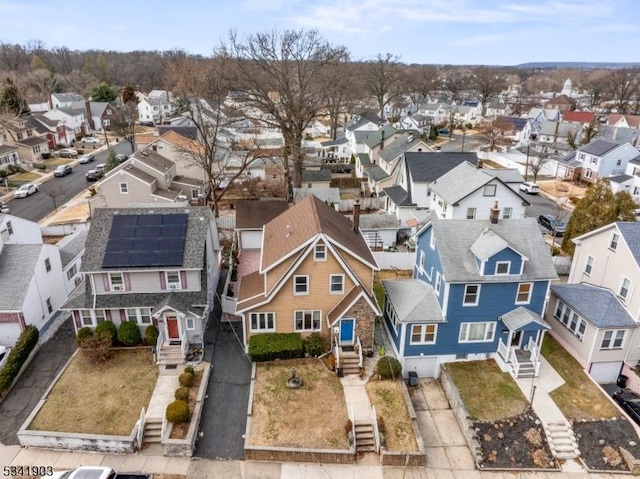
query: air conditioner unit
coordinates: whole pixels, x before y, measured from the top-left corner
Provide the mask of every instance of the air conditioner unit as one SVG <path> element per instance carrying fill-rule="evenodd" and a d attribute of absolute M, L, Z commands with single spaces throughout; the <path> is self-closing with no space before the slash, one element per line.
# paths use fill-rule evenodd
<path fill-rule="evenodd" d="M 168 289 L 173 290 L 179 289 L 179 284 L 177 283 L 169 283 L 168 285 Z"/>
<path fill-rule="evenodd" d="M 124 291 L 124 285 L 112 285 L 112 290 L 115 291 Z"/>

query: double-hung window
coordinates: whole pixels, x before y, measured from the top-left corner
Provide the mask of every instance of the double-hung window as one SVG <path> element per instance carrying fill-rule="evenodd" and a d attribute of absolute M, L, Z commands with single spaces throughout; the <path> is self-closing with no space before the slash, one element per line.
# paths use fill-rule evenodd
<path fill-rule="evenodd" d="M 435 344 L 436 340 L 437 330 L 437 325 L 431 324 L 425 324 L 421 325 L 417 324 L 412 325 L 410 344 Z"/>
<path fill-rule="evenodd" d="M 309 275 L 296 275 L 293 277 L 294 283 L 294 295 L 309 295 Z"/>
<path fill-rule="evenodd" d="M 604 333 L 600 348 L 601 349 L 622 349 L 624 342 L 625 334 L 626 330 L 608 330 L 603 332 Z"/>
<path fill-rule="evenodd" d="M 478 305 L 480 289 L 480 285 L 466 285 L 464 293 L 463 304 L 465 306 L 474 306 Z"/>
<path fill-rule="evenodd" d="M 317 261 L 326 261 L 326 245 L 324 244 L 316 244 L 315 248 L 314 249 L 314 260 Z"/>
<path fill-rule="evenodd" d="M 123 273 L 109 273 L 109 277 L 110 289 L 112 291 L 125 291 L 125 286 L 124 282 Z"/>
<path fill-rule="evenodd" d="M 618 295 L 621 299 L 626 300 L 628 299 L 629 294 L 631 287 L 631 282 L 629 278 L 623 277 L 621 281 L 619 290 Z"/>
<path fill-rule="evenodd" d="M 331 274 L 330 277 L 330 294 L 344 294 L 344 274 Z"/>
<path fill-rule="evenodd" d="M 617 247 L 619 240 L 619 235 L 616 233 L 612 233 L 610 238 L 609 249 L 616 251 Z"/>
<path fill-rule="evenodd" d="M 306 310 L 304 311 L 295 311 L 295 315 L 294 328 L 296 332 L 303 331 L 320 331 L 321 327 L 321 310 Z"/>
<path fill-rule="evenodd" d="M 594 262 L 594 258 L 591 256 L 587 256 L 584 269 L 584 273 L 587 275 L 590 275 L 593 269 Z"/>
<path fill-rule="evenodd" d="M 526 304 L 530 303 L 533 287 L 533 283 L 519 283 L 518 287 L 516 299 L 516 304 Z"/>

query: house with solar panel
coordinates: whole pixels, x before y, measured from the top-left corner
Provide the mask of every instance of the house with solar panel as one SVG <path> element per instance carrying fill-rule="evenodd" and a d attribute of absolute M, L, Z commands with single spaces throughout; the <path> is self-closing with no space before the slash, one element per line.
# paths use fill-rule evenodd
<path fill-rule="evenodd" d="M 158 328 L 159 336 L 155 354 L 160 363 L 182 363 L 190 347 L 202 347 L 208 319 L 213 307 L 214 295 L 219 275 L 218 264 L 219 245 L 215 220 L 210 209 L 206 207 L 177 207 L 173 205 L 150 205 L 146 207 L 126 208 L 98 208 L 94 212 L 88 234 L 81 271 L 87 280 L 77 288 L 62 308 L 71 312 L 76 331 L 83 327 L 95 328 L 100 322 L 111 321 L 117 326 L 126 321 L 135 322 L 143 333 L 151 323 Z"/>
<path fill-rule="evenodd" d="M 384 325 L 396 355 L 403 365 L 404 375 L 412 371 L 421 377 L 438 377 L 443 363 L 459 360 L 477 360 L 494 358 L 500 367 L 517 378 L 532 377 L 538 374 L 540 365 L 540 348 L 545 332 L 550 328 L 543 318 L 551 281 L 557 278 L 550 254 L 534 218 L 501 220 L 499 216 L 486 220 L 432 218 L 415 236 L 417 244 L 412 280 L 383 280 L 385 296 Z"/>
<path fill-rule="evenodd" d="M 262 237 L 262 248 L 252 271 L 239 271 L 239 286 L 236 313 L 242 319 L 246 347 L 252 336 L 265 333 L 299 333 L 304 337 L 316 332 L 330 340 L 340 367 L 347 356 L 355 356 L 355 372 L 358 373 L 358 353 L 373 351 L 375 318 L 381 314 L 373 294 L 373 276 L 378 267 L 374 258 L 358 227 L 359 211 L 354 209 L 354 223 L 313 195 L 309 195 L 264 225 Z M 240 266 L 245 269 L 249 261 L 240 257 Z"/>
<path fill-rule="evenodd" d="M 640 222 L 615 222 L 574 238 L 575 250 L 569 276 L 566 284 L 556 284 L 552 286 L 546 318 L 552 329 L 551 333 L 575 358 L 596 382 L 603 383 L 616 382 L 619 374 L 624 373 L 640 387 L 640 378 L 630 370 L 637 367 L 640 360 L 640 331 L 638 320 L 640 308 L 640 294 L 637 287 L 640 282 Z"/>

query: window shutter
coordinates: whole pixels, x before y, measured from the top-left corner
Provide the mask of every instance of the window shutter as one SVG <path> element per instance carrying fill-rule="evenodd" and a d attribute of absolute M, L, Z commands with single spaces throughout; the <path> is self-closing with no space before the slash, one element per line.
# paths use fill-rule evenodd
<path fill-rule="evenodd" d="M 107 321 L 112 322 L 112 311 L 110 310 L 105 310 L 105 317 Z"/>
<path fill-rule="evenodd" d="M 110 286 L 108 273 L 103 273 L 105 274 L 102 274 L 103 280 L 104 291 L 110 291 Z"/>
<path fill-rule="evenodd" d="M 129 273 L 123 273 L 123 277 L 125 288 L 126 291 L 130 291 L 130 280 Z"/>
<path fill-rule="evenodd" d="M 187 276 L 186 271 L 180 271 L 180 273 L 181 285 L 182 289 L 187 289 Z"/>
<path fill-rule="evenodd" d="M 73 316 L 76 327 L 76 329 L 80 329 L 82 326 L 79 312 L 75 310 L 73 312 Z"/>
<path fill-rule="evenodd" d="M 122 323 L 126 322 L 127 318 L 126 317 L 126 311 L 124 309 L 120 309 L 119 311 L 120 313 L 120 317 L 121 323 Z"/>
<path fill-rule="evenodd" d="M 166 280 L 165 273 L 162 271 L 160 271 L 159 274 L 160 282 L 160 286 L 162 290 L 166 290 Z"/>

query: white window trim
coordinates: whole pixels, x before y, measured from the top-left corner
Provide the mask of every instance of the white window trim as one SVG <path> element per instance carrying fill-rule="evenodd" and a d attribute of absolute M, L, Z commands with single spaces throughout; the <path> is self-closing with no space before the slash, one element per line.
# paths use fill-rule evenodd
<path fill-rule="evenodd" d="M 314 248 L 314 261 L 327 261 L 327 248 L 325 244 L 316 244 Z M 318 255 L 319 251 L 323 251 L 321 256 Z"/>
<path fill-rule="evenodd" d="M 431 345 L 436 344 L 437 338 L 437 332 L 438 328 L 436 324 L 414 324 L 411 326 L 410 337 L 410 345 Z M 413 338 L 414 334 L 413 330 L 417 327 L 421 328 L 420 337 L 420 341 L 414 341 Z M 433 327 L 433 340 L 426 340 L 425 338 L 427 335 L 427 328 L 431 328 L 429 327 Z"/>
<path fill-rule="evenodd" d="M 468 207 L 466 213 L 466 219 L 476 219 L 477 211 L 477 209 L 473 207 Z"/>
<path fill-rule="evenodd" d="M 476 306 L 479 304 L 479 300 L 481 291 L 481 285 L 479 284 L 466 284 L 465 287 L 463 295 L 463 299 L 462 303 L 463 307 L 471 307 Z M 465 301 L 467 294 L 467 289 L 471 286 L 476 286 L 477 288 L 476 299 L 475 303 L 466 303 Z"/>
<path fill-rule="evenodd" d="M 79 309 L 78 313 L 80 317 L 80 321 L 81 327 L 93 327 L 97 326 L 97 321 L 95 316 L 92 310 L 86 309 Z M 90 319 L 90 324 L 86 322 L 85 323 L 85 319 Z"/>
<path fill-rule="evenodd" d="M 186 330 L 192 331 L 196 329 L 195 324 L 195 319 L 192 317 L 186 317 L 185 320 Z"/>
<path fill-rule="evenodd" d="M 511 262 L 509 261 L 497 261 L 495 265 L 495 268 L 494 275 L 498 275 L 500 276 L 505 275 L 509 275 L 510 271 Z M 498 272 L 498 267 L 501 265 L 506 265 L 508 270 L 504 273 L 502 273 Z"/>
<path fill-rule="evenodd" d="M 276 316 L 275 312 L 257 312 L 255 313 L 250 313 L 249 318 L 249 327 L 251 332 L 276 332 Z M 264 316 L 265 320 L 265 324 L 269 324 L 268 323 L 269 316 L 272 323 L 272 327 L 258 328 L 253 327 L 254 322 L 253 319 L 258 317 L 258 327 L 260 323 L 259 317 Z"/>
<path fill-rule="evenodd" d="M 294 332 L 316 332 L 321 331 L 322 327 L 322 310 L 294 310 Z M 311 329 L 304 328 L 304 317 L 307 313 L 311 313 Z M 298 317 L 297 319 L 298 313 L 302 314 L 302 318 L 303 328 L 297 328 Z M 313 324 L 314 320 L 313 317 L 314 313 L 318 313 L 318 327 L 314 329 Z"/>
<path fill-rule="evenodd" d="M 629 296 L 631 292 L 632 283 L 631 279 L 627 278 L 626 276 L 622 276 L 618 289 L 618 291 L 617 295 L 622 301 L 626 302 L 629 298 Z M 626 295 L 622 296 L 622 288 L 625 282 L 625 280 L 628 281 L 629 285 L 628 286 Z"/>
<path fill-rule="evenodd" d="M 595 259 L 593 256 L 587 255 L 585 262 L 585 265 L 583 271 L 585 275 L 590 276 L 593 270 L 594 262 L 595 264 Z"/>
<path fill-rule="evenodd" d="M 127 321 L 135 322 L 137 324 L 143 326 L 147 326 L 153 323 L 151 316 L 151 308 L 126 308 L 125 311 Z M 148 322 L 143 322 L 142 317 L 143 317 L 142 312 L 143 309 L 149 312 L 148 316 L 149 320 Z M 135 314 L 131 315 L 129 314 L 130 310 L 134 310 Z"/>
<path fill-rule="evenodd" d="M 124 273 L 118 272 L 114 272 L 116 273 L 108 273 L 109 281 L 109 285 L 110 291 L 126 291 L 126 286 L 124 280 Z M 113 279 L 114 277 L 118 277 L 119 276 L 121 280 L 121 284 L 114 284 Z"/>
<path fill-rule="evenodd" d="M 618 245 L 620 241 L 620 237 L 617 233 L 613 232 L 610 237 L 608 248 L 613 251 L 616 251 Z M 615 246 L 614 243 L 614 238 L 615 240 Z"/>
<path fill-rule="evenodd" d="M 503 208 L 503 213 L 502 218 L 505 219 L 511 219 L 511 218 L 513 215 L 513 208 L 511 207 L 507 207 Z"/>
<path fill-rule="evenodd" d="M 436 278 L 434 288 L 435 291 L 437 296 L 439 297 L 441 292 L 441 275 L 439 271 L 436 274 Z"/>
<path fill-rule="evenodd" d="M 294 275 L 293 278 L 293 294 L 297 296 L 304 295 L 309 295 L 309 291 L 310 287 L 309 282 L 309 275 Z M 297 292 L 296 289 L 297 284 L 296 282 L 297 278 L 305 278 L 306 287 L 306 291 L 302 292 Z"/>
<path fill-rule="evenodd" d="M 169 290 L 182 290 L 182 286 L 181 275 L 179 270 L 168 270 L 170 271 L 165 271 L 165 279 L 166 289 Z M 169 275 L 172 274 L 176 274 L 177 276 L 177 282 L 173 281 L 169 281 Z"/>
<path fill-rule="evenodd" d="M 430 240 L 429 244 L 431 248 L 431 249 L 435 250 L 435 246 L 436 242 L 434 233 L 433 228 L 431 228 L 430 235 Z"/>
<path fill-rule="evenodd" d="M 559 299 L 558 298 L 553 316 L 559 322 L 576 337 L 579 341 L 583 341 L 587 326 L 586 321 Z M 571 328 L 572 318 L 575 314 L 575 328 Z"/>
<path fill-rule="evenodd" d="M 425 273 L 425 271 L 424 267 L 426 259 L 426 255 L 424 251 L 422 249 L 420 252 L 420 257 L 419 268 L 422 273 Z"/>
<path fill-rule="evenodd" d="M 516 293 L 515 302 L 514 304 L 519 305 L 528 304 L 532 301 L 531 300 L 533 289 L 533 283 L 531 282 L 524 282 L 522 283 L 518 283 L 518 285 Z M 528 294 L 526 301 L 518 301 L 518 297 L 520 294 L 520 287 L 523 285 L 530 285 L 529 291 Z"/>
<path fill-rule="evenodd" d="M 345 288 L 345 275 L 343 274 L 330 274 L 329 279 L 329 294 L 337 295 L 340 294 L 344 294 Z M 341 287 L 340 291 L 334 291 L 332 290 L 333 282 L 333 278 L 337 278 L 338 277 L 342 278 L 341 279 Z"/>
<path fill-rule="evenodd" d="M 119 185 L 119 190 L 121 194 L 129 194 L 128 187 L 128 183 L 126 182 L 120 182 Z M 123 187 L 124 185 L 124 189 Z"/>
<path fill-rule="evenodd" d="M 490 321 L 488 322 L 465 322 L 461 323 L 460 327 L 459 338 L 458 343 L 476 343 L 491 342 L 494 340 L 496 327 L 496 321 Z M 476 340 L 463 339 L 463 331 L 465 337 L 468 337 L 470 325 L 478 325 L 483 323 L 485 330 L 483 336 L 484 339 Z M 489 334 L 489 337 L 486 336 Z"/>
<path fill-rule="evenodd" d="M 619 350 L 624 349 L 625 345 L 626 335 L 626 330 L 604 330 L 600 346 L 600 350 Z M 619 333 L 622 333 L 622 336 L 620 346 L 614 346 L 615 341 L 618 337 Z M 608 340 L 609 343 L 606 347 L 604 344 L 606 337 L 607 333 L 611 333 L 611 336 Z"/>

